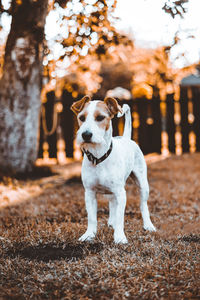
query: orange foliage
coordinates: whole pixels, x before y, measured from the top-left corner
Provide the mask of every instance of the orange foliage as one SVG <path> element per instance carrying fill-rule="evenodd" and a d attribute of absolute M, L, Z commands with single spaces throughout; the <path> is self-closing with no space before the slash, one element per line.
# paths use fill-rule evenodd
<path fill-rule="evenodd" d="M 117 31 L 113 24 L 114 18 L 112 14 L 116 6 L 117 0 L 97 0 L 91 5 L 85 0 L 73 1 L 75 0 L 49 0 L 49 11 L 52 10 L 59 12 L 59 21 L 60 27 L 64 29 L 65 34 L 58 33 L 57 37 L 52 41 L 45 41 L 46 45 L 44 51 L 44 86 L 41 97 L 44 103 L 46 100 L 46 93 L 51 90 L 55 90 L 58 98 L 60 97 L 63 89 L 67 89 L 75 99 L 80 94 L 95 94 L 93 93 L 105 94 L 107 90 L 120 86 L 130 90 L 134 97 L 144 97 L 151 98 L 153 94 L 158 93 L 163 99 L 167 93 L 175 92 L 178 96 L 178 88 L 180 80 L 191 68 L 182 71 L 173 69 L 169 60 L 169 55 L 170 47 L 160 47 L 156 49 L 137 49 L 129 37 Z M 188 0 L 182 0 L 178 1 L 168 1 L 163 8 L 167 12 L 171 14 L 185 11 L 184 3 Z M 62 53 L 58 59 L 53 59 L 53 51 L 50 46 L 51 43 L 62 45 Z M 16 5 L 20 5 L 24 0 L 14 0 L 7 12 L 10 14 Z M 4 46 L 1 46 L 0 53 L 1 67 L 3 64 L 3 56 Z M 4 12 L 5 10 L 0 0 L 0 11 Z M 60 76 L 59 72 L 62 67 L 64 76 Z"/>

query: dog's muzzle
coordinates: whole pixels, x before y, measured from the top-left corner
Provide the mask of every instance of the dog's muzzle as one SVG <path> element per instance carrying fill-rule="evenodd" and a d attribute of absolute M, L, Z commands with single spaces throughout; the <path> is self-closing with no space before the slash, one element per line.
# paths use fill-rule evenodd
<path fill-rule="evenodd" d="M 82 137 L 85 142 L 91 142 L 92 134 L 90 131 L 86 131 L 82 133 Z"/>

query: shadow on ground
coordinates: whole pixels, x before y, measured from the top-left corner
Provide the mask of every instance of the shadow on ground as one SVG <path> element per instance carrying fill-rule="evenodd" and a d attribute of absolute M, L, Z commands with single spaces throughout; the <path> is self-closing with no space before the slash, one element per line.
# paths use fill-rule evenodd
<path fill-rule="evenodd" d="M 14 245 L 16 246 L 8 251 L 7 251 L 6 255 L 12 258 L 18 257 L 25 258 L 30 260 L 34 260 L 46 262 L 65 259 L 66 260 L 80 260 L 84 258 L 89 255 L 96 254 L 100 253 L 103 249 L 103 244 L 101 243 L 97 243 L 85 244 L 81 243 L 79 244 L 70 244 L 56 245 L 52 244 L 46 245 L 41 245 L 33 247 L 31 246 L 25 248 L 19 249 L 23 246 L 19 245 Z"/>

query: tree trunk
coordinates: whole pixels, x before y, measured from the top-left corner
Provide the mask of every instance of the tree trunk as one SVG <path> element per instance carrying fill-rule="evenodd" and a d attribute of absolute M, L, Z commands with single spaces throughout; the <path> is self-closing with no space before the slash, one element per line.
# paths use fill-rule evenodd
<path fill-rule="evenodd" d="M 37 157 L 39 125 L 40 105 L 40 99 L 42 72 L 43 47 L 44 35 L 44 28 L 46 16 L 48 8 L 48 0 L 23 0 L 21 4 L 16 1 L 12 1 L 12 21 L 11 30 L 7 41 L 4 62 L 3 76 L 0 82 L 0 170 L 5 173 L 18 173 L 30 171 Z"/>

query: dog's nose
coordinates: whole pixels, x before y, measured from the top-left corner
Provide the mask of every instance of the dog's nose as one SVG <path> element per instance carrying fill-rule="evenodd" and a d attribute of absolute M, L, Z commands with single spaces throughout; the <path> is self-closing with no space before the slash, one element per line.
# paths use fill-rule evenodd
<path fill-rule="evenodd" d="M 92 133 L 88 131 L 86 131 L 82 133 L 82 137 L 85 142 L 90 142 L 91 141 Z"/>

